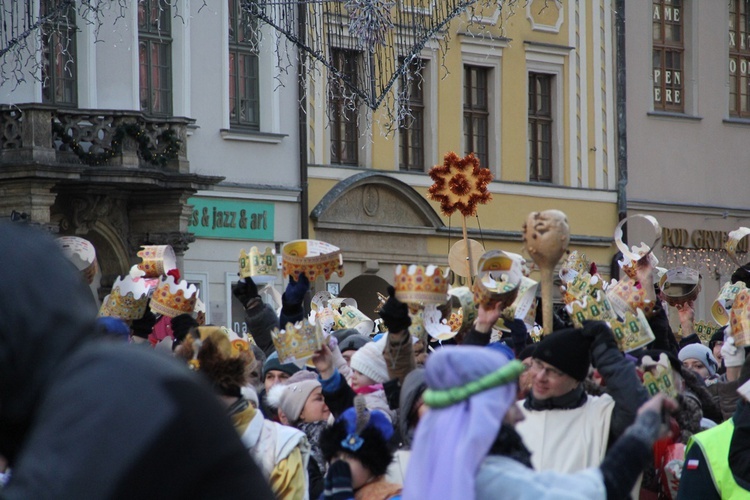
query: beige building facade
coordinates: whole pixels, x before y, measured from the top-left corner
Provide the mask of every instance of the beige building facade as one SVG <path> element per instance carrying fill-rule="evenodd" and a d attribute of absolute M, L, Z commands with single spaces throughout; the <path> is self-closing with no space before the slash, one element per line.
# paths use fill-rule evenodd
<path fill-rule="evenodd" d="M 696 320 L 711 320 L 710 307 L 722 283 L 728 280 L 735 267 L 722 249 L 728 233 L 741 226 L 750 226 L 750 209 L 746 189 L 750 179 L 750 154 L 747 147 L 750 136 L 750 111 L 748 77 L 750 54 L 747 5 L 745 1 L 701 2 L 694 0 L 657 0 L 644 2 L 627 2 L 625 7 L 627 94 L 627 214 L 649 214 L 655 216 L 662 227 L 662 240 L 655 253 L 665 268 L 685 265 L 699 269 L 703 279 L 703 289 L 696 303 Z M 648 242 L 651 229 L 645 225 L 633 226 L 629 229 L 630 243 Z M 670 316 L 676 325 L 676 310 L 670 307 Z M 747 250 L 747 243 L 742 241 L 741 250 Z"/>

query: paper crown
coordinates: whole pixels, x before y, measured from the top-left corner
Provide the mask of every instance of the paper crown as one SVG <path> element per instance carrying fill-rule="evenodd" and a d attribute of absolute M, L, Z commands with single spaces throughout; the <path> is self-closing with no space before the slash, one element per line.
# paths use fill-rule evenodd
<path fill-rule="evenodd" d="M 680 305 L 695 299 L 701 290 L 702 277 L 698 271 L 694 269 L 686 267 L 677 267 L 667 271 L 659 281 L 659 287 L 662 293 L 663 298 L 669 305 L 674 306 Z"/>
<path fill-rule="evenodd" d="M 750 290 L 746 289 L 742 289 L 736 296 L 732 307 L 730 311 L 730 322 L 731 334 L 737 347 L 750 345 Z"/>
<path fill-rule="evenodd" d="M 737 266 L 742 267 L 743 265 L 742 261 L 737 255 L 738 248 L 740 243 L 746 236 L 750 235 L 750 228 L 745 227 L 741 227 L 733 231 L 729 232 L 727 240 L 725 244 L 725 249 L 732 260 Z"/>
<path fill-rule="evenodd" d="M 591 320 L 611 321 L 618 319 L 612 306 L 606 296 L 601 292 L 597 292 L 596 296 L 585 296 L 582 300 L 577 300 L 566 306 L 566 308 L 573 324 L 576 328 L 581 328 L 584 321 Z"/>
<path fill-rule="evenodd" d="M 335 326 L 333 330 L 353 328 L 363 335 L 368 335 L 372 334 L 374 326 L 374 321 L 355 307 L 348 305 L 341 307 L 340 313 L 334 309 Z"/>
<path fill-rule="evenodd" d="M 630 252 L 626 255 L 624 255 L 623 260 L 618 260 L 619 266 L 626 275 L 633 280 L 637 280 L 637 271 L 636 271 L 638 262 L 642 256 L 646 255 L 652 267 L 656 267 L 659 262 L 655 255 L 651 251 L 652 249 L 644 243 L 638 246 L 632 246 Z"/>
<path fill-rule="evenodd" d="M 586 273 L 589 274 L 591 264 L 586 255 L 577 251 L 572 251 L 563 263 L 559 272 L 560 279 L 565 283 L 569 283 L 579 275 Z"/>
<path fill-rule="evenodd" d="M 729 323 L 730 316 L 729 312 L 731 309 L 738 293 L 742 290 L 747 289 L 745 282 L 737 282 L 735 283 L 727 282 L 723 284 L 717 299 L 712 303 L 711 314 L 714 319 L 719 325 L 724 326 Z"/>
<path fill-rule="evenodd" d="M 588 296 L 595 297 L 598 292 L 603 292 L 603 280 L 597 275 L 592 276 L 587 271 L 576 275 L 570 282 L 563 286 L 563 301 L 568 304 L 578 300 L 582 300 Z"/>
<path fill-rule="evenodd" d="M 92 283 L 98 269 L 95 248 L 89 241 L 79 237 L 71 236 L 64 236 L 56 239 L 57 243 L 68 260 L 70 260 L 81 273 L 82 277 L 88 284 Z"/>
<path fill-rule="evenodd" d="M 320 325 L 316 323 L 312 323 L 306 319 L 294 324 L 288 322 L 284 330 L 274 329 L 271 333 L 273 342 L 279 357 L 280 363 L 301 362 L 312 356 L 316 350 L 321 349 L 324 341 L 324 337 L 322 329 Z"/>
<path fill-rule="evenodd" d="M 411 324 L 408 329 L 409 333 L 414 337 L 421 340 L 426 340 L 428 334 L 425 328 L 424 321 L 424 308 L 421 307 L 416 310 L 410 310 L 409 315 L 411 320 Z"/>
<path fill-rule="evenodd" d="M 282 245 L 282 267 L 284 277 L 291 276 L 298 280 L 300 274 L 304 273 L 311 282 L 315 280 L 317 276 L 323 276 L 327 280 L 336 272 L 341 278 L 344 274 L 342 253 L 339 248 L 328 243 L 316 240 L 295 240 Z"/>
<path fill-rule="evenodd" d="M 260 277 L 275 278 L 277 265 L 276 262 L 275 250 L 271 247 L 267 247 L 264 253 L 260 253 L 258 247 L 252 246 L 248 254 L 244 249 L 241 250 L 239 260 L 239 272 L 241 278 L 251 277 L 256 278 Z"/>
<path fill-rule="evenodd" d="M 648 317 L 652 314 L 656 305 L 655 301 L 648 298 L 646 288 L 637 286 L 637 283 L 625 274 L 619 282 L 613 279 L 605 292 L 616 312 L 620 317 L 624 317 L 626 312 L 634 313 L 639 309 L 643 310 L 644 314 Z"/>
<path fill-rule="evenodd" d="M 199 292 L 196 286 L 190 284 L 183 279 L 176 284 L 173 276 L 167 276 L 161 278 L 157 287 L 152 296 L 149 307 L 154 313 L 172 317 L 185 313 L 189 314 L 193 312 Z"/>
<path fill-rule="evenodd" d="M 701 320 L 694 323 L 694 330 L 704 345 L 708 345 L 711 338 L 721 327 L 717 323 L 710 322 L 703 320 Z"/>
<path fill-rule="evenodd" d="M 144 272 L 146 277 L 158 277 L 164 275 L 171 270 L 177 268 L 175 253 L 171 246 L 167 245 L 143 245 L 137 255 L 143 260 L 137 267 Z"/>
<path fill-rule="evenodd" d="M 141 278 L 134 278 L 128 275 L 117 278 L 114 283 L 111 292 L 102 303 L 98 316 L 106 316 L 117 317 L 126 320 L 133 320 L 142 318 L 146 310 L 148 303 L 150 288 L 149 283 L 145 280 Z"/>
<path fill-rule="evenodd" d="M 526 324 L 527 328 L 533 326 L 536 313 L 537 302 L 536 299 L 536 292 L 539 285 L 537 282 L 526 277 L 522 277 L 518 290 L 517 296 L 511 305 L 507 307 L 503 314 L 510 318 L 521 319 Z"/>
<path fill-rule="evenodd" d="M 641 368 L 643 371 L 643 385 L 652 397 L 659 392 L 666 394 L 667 396 L 676 398 L 678 393 L 677 388 L 675 384 L 673 371 L 666 353 L 660 353 L 659 360 L 654 360 L 649 356 L 644 356 L 641 360 Z"/>
<path fill-rule="evenodd" d="M 478 263 L 478 275 L 473 284 L 474 299 L 476 303 L 485 305 L 495 302 L 504 302 L 506 307 L 516 299 L 522 275 L 520 262 L 504 252 L 497 250 L 493 250 L 483 254 Z"/>
<path fill-rule="evenodd" d="M 474 298 L 473 293 L 469 287 L 458 287 L 450 289 L 448 293 L 451 298 L 451 307 L 452 311 L 448 321 L 452 331 L 458 333 L 461 329 L 468 328 L 472 326 L 477 317 L 477 308 L 474 302 Z"/>
<path fill-rule="evenodd" d="M 429 304 L 441 305 L 446 303 L 449 284 L 448 273 L 438 266 L 430 265 L 425 267 L 420 265 L 397 265 L 395 271 L 395 278 L 394 283 L 395 295 L 398 300 L 411 306 L 419 307 Z"/>
<path fill-rule="evenodd" d="M 604 292 L 597 292 L 596 297 L 588 296 L 581 301 L 576 301 L 566 306 L 568 312 L 575 327 L 582 328 L 585 320 L 598 320 L 607 322 L 612 330 L 614 336 L 619 348 L 623 352 L 629 352 L 640 348 L 656 339 L 642 311 L 638 309 L 635 314 L 627 310 L 622 321 L 618 318 L 613 307 Z"/>
<path fill-rule="evenodd" d="M 443 319 L 443 312 L 434 304 L 428 304 L 422 312 L 424 327 L 427 333 L 433 338 L 439 341 L 443 341 L 451 339 L 458 333 L 459 329 L 454 330 L 448 320 Z"/>
<path fill-rule="evenodd" d="M 655 337 L 645 316 L 642 310 L 638 309 L 635 315 L 628 311 L 625 315 L 624 320 L 621 321 L 618 319 L 608 321 L 619 348 L 622 352 L 627 353 L 641 348 L 654 341 Z"/>

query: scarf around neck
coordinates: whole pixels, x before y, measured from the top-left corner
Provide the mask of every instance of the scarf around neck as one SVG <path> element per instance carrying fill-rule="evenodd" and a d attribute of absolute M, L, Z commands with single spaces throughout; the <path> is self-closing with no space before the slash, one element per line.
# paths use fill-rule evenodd
<path fill-rule="evenodd" d="M 323 431 L 327 426 L 327 422 L 323 421 L 316 422 L 301 422 L 296 427 L 300 430 L 305 433 L 311 446 L 311 455 L 317 464 L 322 475 L 325 475 L 327 471 L 327 466 L 320 444 L 320 438 Z"/>

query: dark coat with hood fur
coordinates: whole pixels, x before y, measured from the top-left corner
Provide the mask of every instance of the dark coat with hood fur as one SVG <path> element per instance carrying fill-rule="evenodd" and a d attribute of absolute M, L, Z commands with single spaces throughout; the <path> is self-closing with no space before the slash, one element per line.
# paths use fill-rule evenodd
<path fill-rule="evenodd" d="M 147 349 L 95 339 L 93 326 L 96 310 L 90 291 L 50 237 L 31 228 L 0 224 L 0 260 L 3 269 L 0 291 L 0 453 L 11 462 L 12 478 L 0 492 L 2 499 L 87 498 L 272 498 L 252 461 L 211 390 L 180 365 Z"/>

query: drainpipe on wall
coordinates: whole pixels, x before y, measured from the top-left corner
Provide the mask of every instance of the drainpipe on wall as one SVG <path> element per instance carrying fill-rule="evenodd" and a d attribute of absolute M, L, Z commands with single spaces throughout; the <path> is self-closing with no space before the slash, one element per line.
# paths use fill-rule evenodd
<path fill-rule="evenodd" d="M 305 66 L 306 56 L 305 52 L 298 49 L 298 117 L 299 155 L 300 193 L 300 237 L 306 240 L 309 236 L 308 190 L 307 119 L 306 109 L 307 105 L 306 92 L 306 77 Z M 306 2 L 298 2 L 298 40 L 305 40 L 306 24 Z"/>
<path fill-rule="evenodd" d="M 626 104 L 626 77 L 625 0 L 615 0 L 616 57 L 617 128 L 618 148 L 618 179 L 617 188 L 618 222 L 627 217 L 627 202 L 626 189 L 628 181 L 627 158 Z M 628 231 L 623 231 L 626 238 Z"/>

